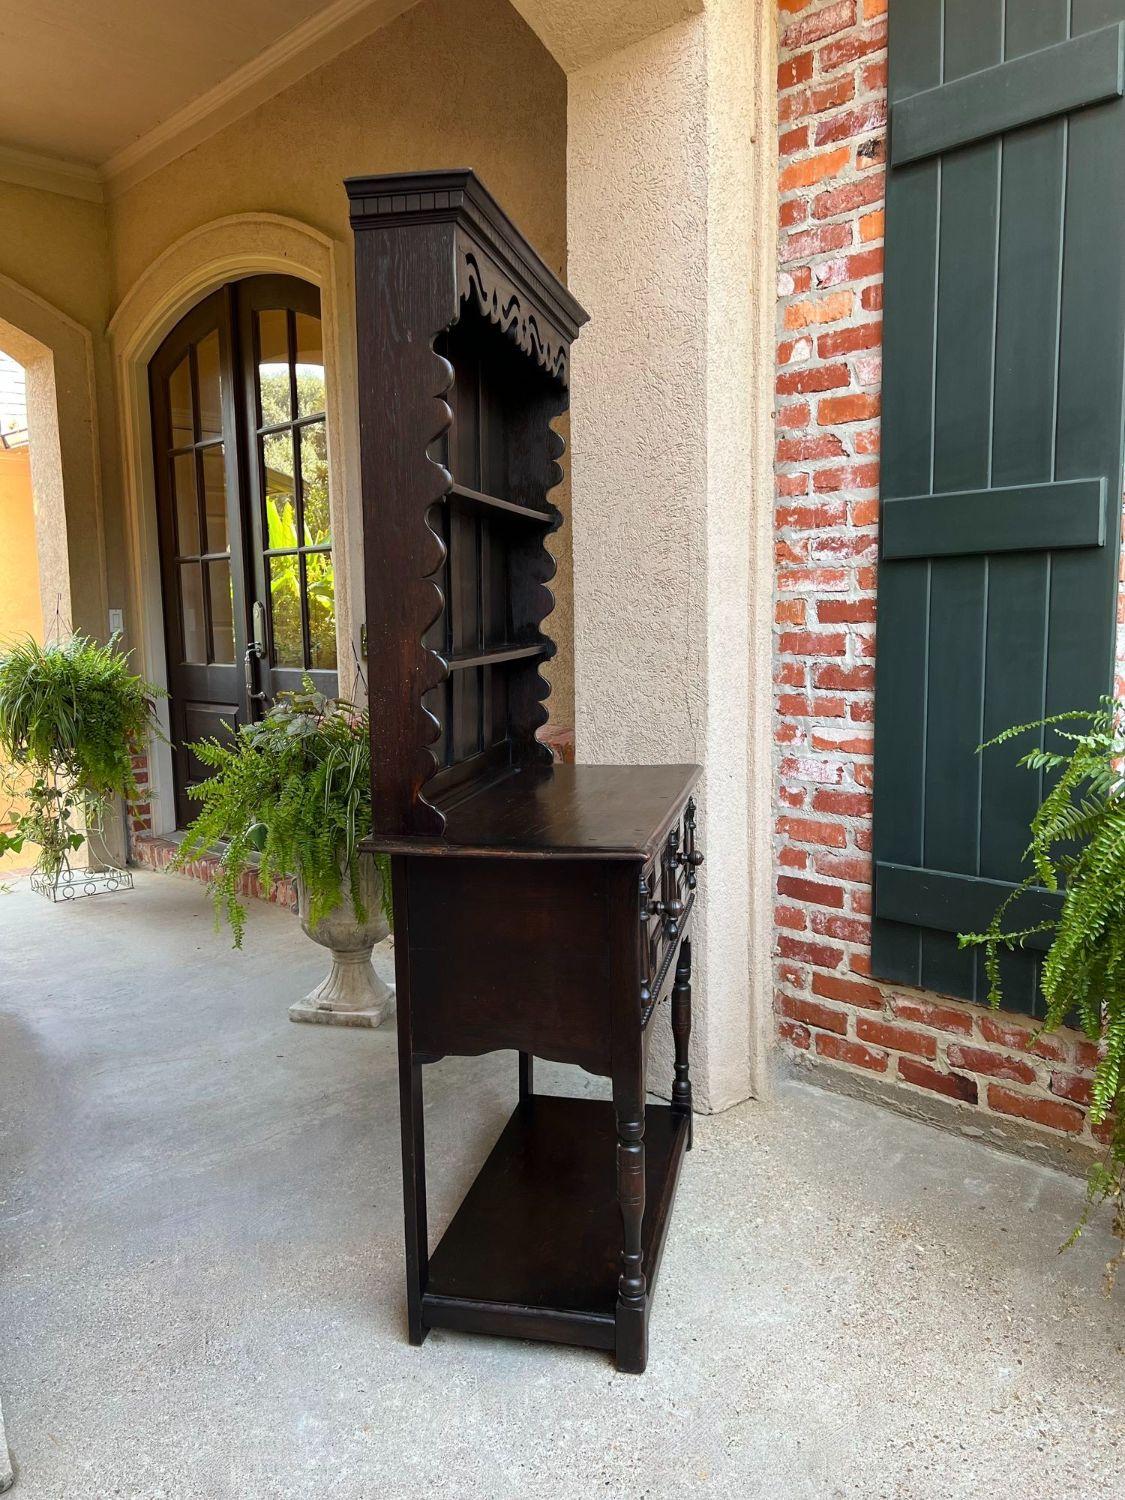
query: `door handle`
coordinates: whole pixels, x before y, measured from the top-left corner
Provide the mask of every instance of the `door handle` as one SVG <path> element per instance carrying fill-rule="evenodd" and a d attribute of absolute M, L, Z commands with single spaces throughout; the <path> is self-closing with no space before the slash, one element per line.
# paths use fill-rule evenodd
<path fill-rule="evenodd" d="M 243 662 L 246 697 L 251 702 L 266 702 L 267 695 L 256 688 L 255 669 L 255 662 L 261 659 L 264 653 L 257 642 L 252 642 L 248 647 L 245 653 Z"/>
<path fill-rule="evenodd" d="M 255 601 L 252 611 L 252 636 L 244 657 L 244 675 L 246 696 L 249 702 L 266 702 L 268 694 L 257 689 L 255 663 L 266 657 L 266 618 L 264 605 L 259 601 Z"/>

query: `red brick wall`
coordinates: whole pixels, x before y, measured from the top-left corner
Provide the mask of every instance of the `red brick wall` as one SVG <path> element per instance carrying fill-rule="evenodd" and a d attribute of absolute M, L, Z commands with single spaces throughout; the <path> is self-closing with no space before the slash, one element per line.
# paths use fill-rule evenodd
<path fill-rule="evenodd" d="M 776 849 L 776 1006 L 782 1043 L 795 1056 L 900 1090 L 916 1105 L 938 1097 L 973 1110 L 1090 1140 L 1085 1107 L 1093 1050 L 1077 1035 L 1045 1038 L 1031 1048 L 1029 1023 L 959 1002 L 876 984 L 869 977 L 870 856 L 885 133 L 887 0 L 779 0 L 779 280 L 776 416 L 777 423 L 775 727 L 778 750 Z"/>
<path fill-rule="evenodd" d="M 159 871 L 167 870 L 178 851 L 178 841 L 152 833 L 152 820 L 149 759 L 146 751 L 133 754 L 132 761 L 137 794 L 128 807 L 128 850 L 130 862 Z M 296 910 L 297 898 L 295 882 L 288 876 L 274 878 L 267 892 L 263 890 L 256 870 L 247 870 L 239 880 L 239 893 L 244 897 L 261 899 Z M 179 873 L 204 882 L 209 881 L 217 863 L 217 857 L 209 855 L 192 861 Z"/>

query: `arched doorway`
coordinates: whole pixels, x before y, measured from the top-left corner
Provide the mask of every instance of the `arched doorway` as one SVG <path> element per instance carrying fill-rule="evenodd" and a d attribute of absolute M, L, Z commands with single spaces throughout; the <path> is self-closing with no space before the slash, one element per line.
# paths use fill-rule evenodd
<path fill-rule="evenodd" d="M 337 688 L 336 608 L 328 488 L 325 376 L 319 292 L 296 278 L 273 275 L 247 278 L 222 286 L 193 308 L 166 337 L 149 365 L 156 487 L 177 822 L 182 825 L 194 815 L 188 789 L 207 773 L 186 746 L 256 718 L 279 692 L 298 688 L 306 675 L 329 695 Z"/>

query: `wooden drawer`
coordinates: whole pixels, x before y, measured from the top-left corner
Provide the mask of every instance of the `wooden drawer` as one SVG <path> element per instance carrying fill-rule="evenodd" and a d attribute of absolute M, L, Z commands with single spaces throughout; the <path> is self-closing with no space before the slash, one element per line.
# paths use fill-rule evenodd
<path fill-rule="evenodd" d="M 646 1021 L 654 1008 L 670 991 L 674 978 L 675 956 L 689 923 L 696 896 L 702 856 L 696 845 L 694 799 L 689 799 L 670 832 L 662 850 L 644 869 L 639 886 L 641 966 L 641 1004 L 643 1017 Z"/>

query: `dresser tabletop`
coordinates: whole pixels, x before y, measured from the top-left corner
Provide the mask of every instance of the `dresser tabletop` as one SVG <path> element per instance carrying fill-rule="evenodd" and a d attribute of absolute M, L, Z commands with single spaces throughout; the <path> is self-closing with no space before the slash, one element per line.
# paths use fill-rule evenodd
<path fill-rule="evenodd" d="M 366 847 L 381 852 L 444 856 L 584 858 L 648 860 L 662 843 L 702 770 L 696 765 L 661 766 L 556 766 L 517 769 L 457 802 L 441 806 L 448 822 L 442 838 L 375 834 Z"/>

